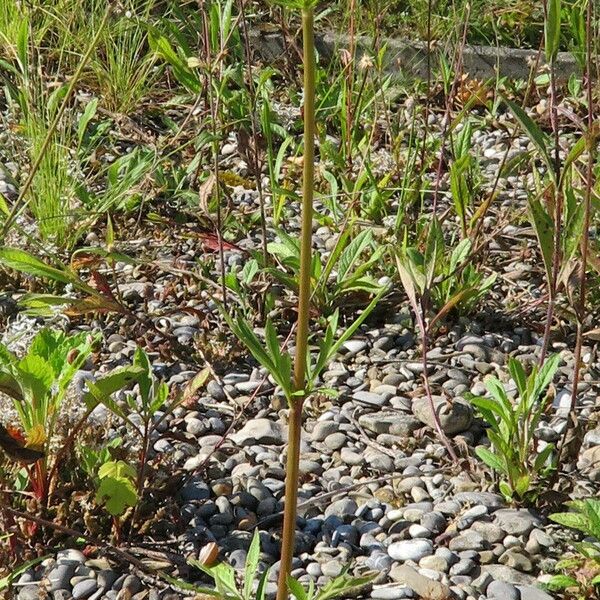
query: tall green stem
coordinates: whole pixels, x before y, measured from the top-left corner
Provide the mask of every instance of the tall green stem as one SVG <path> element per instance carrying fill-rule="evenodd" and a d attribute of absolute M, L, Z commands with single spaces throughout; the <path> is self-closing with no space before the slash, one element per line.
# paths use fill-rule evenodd
<path fill-rule="evenodd" d="M 302 215 L 299 298 L 294 369 L 294 388 L 298 393 L 306 390 L 306 370 L 308 351 L 309 315 L 311 290 L 310 269 L 312 257 L 312 227 L 314 176 L 315 94 L 314 9 L 311 5 L 302 9 L 304 72 L 304 147 L 303 170 Z M 278 583 L 277 600 L 287 600 L 287 578 L 291 570 L 294 549 L 298 491 L 301 428 L 304 396 L 301 394 L 291 399 L 290 413 L 288 425 L 288 444 L 282 548 Z"/>

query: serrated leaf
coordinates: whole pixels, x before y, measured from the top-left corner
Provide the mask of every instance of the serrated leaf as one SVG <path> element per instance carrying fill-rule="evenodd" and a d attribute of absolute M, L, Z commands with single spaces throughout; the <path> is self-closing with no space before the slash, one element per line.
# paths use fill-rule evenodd
<path fill-rule="evenodd" d="M 137 502 L 137 494 L 133 483 L 128 479 L 107 476 L 102 478 L 96 495 L 96 502 L 105 505 L 107 511 L 113 516 L 121 516 L 125 512 L 127 508 L 135 506 Z"/>

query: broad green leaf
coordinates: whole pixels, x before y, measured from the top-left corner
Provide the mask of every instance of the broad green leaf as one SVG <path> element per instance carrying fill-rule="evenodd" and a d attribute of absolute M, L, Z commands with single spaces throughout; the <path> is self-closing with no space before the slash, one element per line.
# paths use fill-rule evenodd
<path fill-rule="evenodd" d="M 96 502 L 104 504 L 108 512 L 114 516 L 121 516 L 126 511 L 127 507 L 132 507 L 136 505 L 138 500 L 136 491 L 134 485 L 129 479 L 107 476 L 102 478 L 96 495 Z"/>
<path fill-rule="evenodd" d="M 571 528 L 576 529 L 585 533 L 589 533 L 589 521 L 583 514 L 568 512 L 570 513 L 555 513 L 549 516 L 551 520 L 564 526 Z"/>
<path fill-rule="evenodd" d="M 143 373 L 143 368 L 131 365 L 131 366 L 118 367 L 113 370 L 102 378 L 87 384 L 90 389 L 83 397 L 84 402 L 88 408 L 93 408 L 100 402 L 106 403 L 108 408 L 112 408 L 106 402 L 110 400 L 110 396 L 118 390 L 125 389 L 138 380 Z"/>
<path fill-rule="evenodd" d="M 530 488 L 531 479 L 528 474 L 523 474 L 515 480 L 514 488 L 515 486 L 515 491 L 519 497 L 523 498 L 524 496 Z"/>
<path fill-rule="evenodd" d="M 557 591 L 564 590 L 571 587 L 579 588 L 579 582 L 575 578 L 565 575 L 555 575 L 545 584 L 549 589 L 553 591 Z"/>
<path fill-rule="evenodd" d="M 130 479 L 134 479 L 137 474 L 135 469 L 130 465 L 122 461 L 109 461 L 101 466 L 98 473 L 98 477 L 101 479 L 108 477 Z"/>
<path fill-rule="evenodd" d="M 487 448 L 479 446 L 474 450 L 480 459 L 496 472 L 501 473 L 505 475 L 507 474 L 505 465 L 501 459 Z"/>

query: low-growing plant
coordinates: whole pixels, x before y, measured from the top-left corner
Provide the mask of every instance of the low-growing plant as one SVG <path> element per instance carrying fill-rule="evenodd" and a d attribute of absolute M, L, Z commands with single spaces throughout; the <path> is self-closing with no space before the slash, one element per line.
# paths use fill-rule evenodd
<path fill-rule="evenodd" d="M 485 384 L 492 398 L 470 396 L 470 400 L 477 408 L 489 427 L 487 434 L 492 445 L 491 449 L 481 446 L 476 448 L 477 455 L 500 476 L 499 490 L 507 500 L 527 501 L 535 498 L 540 486 L 553 470 L 554 465 L 551 459 L 554 446 L 549 444 L 539 451 L 535 431 L 550 399 L 547 389 L 551 383 L 560 363 L 560 355 L 554 355 L 546 360 L 542 367 L 533 366 L 528 376 L 523 366 L 518 360 L 510 357 L 508 366 L 510 375 L 516 386 L 517 398 L 512 402 L 504 386 L 496 377 L 487 378 Z"/>
<path fill-rule="evenodd" d="M 404 288 L 408 292 L 407 286 L 413 289 L 417 297 L 421 299 L 422 309 L 427 316 L 433 311 L 433 316 L 429 324 L 429 328 L 452 310 L 466 315 L 490 290 L 496 279 L 495 273 L 485 278 L 473 264 L 471 254 L 472 248 L 470 239 L 463 239 L 453 248 L 446 244 L 441 226 L 438 219 L 434 218 L 430 224 L 423 252 L 417 247 L 408 244 L 406 236 L 401 249 L 397 253 L 397 259 Z"/>
<path fill-rule="evenodd" d="M 209 550 L 203 558 L 187 560 L 189 564 L 197 568 L 206 574 L 213 580 L 215 588 L 206 588 L 188 584 L 179 580 L 168 578 L 172 582 L 190 591 L 221 600 L 265 600 L 270 568 L 260 569 L 260 537 L 257 529 L 251 541 L 241 578 L 234 568 L 224 562 L 217 561 L 216 546 L 208 546 Z M 319 590 L 312 581 L 306 590 L 298 580 L 290 576 L 286 579 L 291 596 L 297 600 L 325 600 L 344 599 L 366 587 L 374 578 L 373 573 L 358 577 L 351 577 L 345 569 L 340 575 L 334 578 Z"/>
<path fill-rule="evenodd" d="M 351 240 L 351 227 L 346 227 L 339 237 L 324 265 L 319 254 L 314 254 L 311 263 L 311 282 L 312 292 L 311 301 L 326 317 L 336 310 L 347 296 L 353 293 L 374 294 L 382 288 L 368 272 L 379 262 L 386 249 L 374 241 L 371 229 L 363 230 Z M 297 290 L 300 270 L 300 241 L 280 230 L 278 232 L 279 242 L 268 243 L 268 251 L 276 257 L 284 269 L 271 268 L 267 270 L 291 290 Z"/>
<path fill-rule="evenodd" d="M 40 331 L 34 338 L 25 356 L 19 358 L 4 345 L 0 343 L 0 390 L 11 398 L 23 431 L 23 439 L 25 446 L 39 451 L 41 455 L 29 473 L 30 483 L 37 498 L 43 502 L 47 500 L 51 474 L 55 471 L 60 454 L 56 454 L 51 460 L 50 450 L 56 431 L 56 425 L 60 415 L 60 410 L 74 376 L 86 361 L 93 350 L 96 339 L 85 332 L 70 336 L 62 332 L 45 328 Z"/>
<path fill-rule="evenodd" d="M 98 404 L 102 404 L 124 423 L 139 442 L 138 464 L 133 476 L 128 470 L 126 479 L 135 480 L 134 490 L 137 498 L 142 498 L 145 483 L 148 457 L 152 434 L 160 425 L 168 415 L 208 380 L 209 372 L 206 368 L 197 374 L 181 393 L 174 394 L 169 402 L 169 389 L 165 382 L 161 381 L 154 375 L 149 357 L 139 346 L 135 351 L 132 365 L 115 369 L 99 380 L 87 382 L 88 391 L 83 400 L 91 412 Z M 119 403 L 112 396 L 131 383 L 137 384 L 137 389 L 125 394 L 124 402 Z M 135 523 L 136 512 L 131 519 Z M 127 494 L 127 499 L 132 499 L 131 494 Z M 162 411 L 162 415 L 157 415 L 158 411 Z M 112 464 L 112 460 L 104 464 Z"/>
<path fill-rule="evenodd" d="M 567 597 L 582 600 L 594 597 L 600 592 L 600 500 L 592 498 L 572 501 L 566 504 L 573 510 L 569 512 L 550 514 L 550 519 L 562 525 L 579 531 L 585 535 L 584 541 L 572 541 L 571 545 L 575 548 L 579 555 L 562 559 L 556 564 L 556 570 L 563 572 L 552 577 L 547 585 L 550 590 L 564 593 Z"/>

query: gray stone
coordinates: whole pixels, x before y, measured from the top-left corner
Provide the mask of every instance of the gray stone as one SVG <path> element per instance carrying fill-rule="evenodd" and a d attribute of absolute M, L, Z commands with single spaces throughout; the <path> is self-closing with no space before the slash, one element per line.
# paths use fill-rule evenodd
<path fill-rule="evenodd" d="M 503 509 L 494 512 L 494 522 L 508 534 L 517 536 L 526 535 L 534 528 L 542 525 L 542 519 L 532 511 L 527 509 Z"/>
<path fill-rule="evenodd" d="M 415 592 L 417 596 L 431 600 L 447 600 L 452 597 L 452 592 L 448 586 L 440 582 L 421 575 L 418 571 L 408 565 L 402 565 L 393 568 L 390 575 L 396 581 L 404 584 Z"/>
<path fill-rule="evenodd" d="M 521 600 L 553 600 L 553 598 L 550 594 L 543 590 L 537 587 L 530 585 L 521 585 L 517 586 L 520 592 L 521 596 Z"/>
<path fill-rule="evenodd" d="M 64 589 L 70 589 L 70 581 L 76 568 L 76 563 L 62 563 L 57 565 L 48 573 L 47 578 L 50 584 L 49 589 L 51 592 Z"/>
<path fill-rule="evenodd" d="M 519 589 L 512 584 L 501 581 L 492 581 L 487 587 L 486 594 L 489 600 L 521 600 L 521 595 Z"/>
<path fill-rule="evenodd" d="M 499 508 L 505 505 L 504 501 L 500 495 L 489 492 L 482 492 L 468 491 L 466 492 L 458 492 L 453 496 L 453 500 L 462 504 L 471 504 L 469 505 L 481 504 L 491 509 Z"/>
<path fill-rule="evenodd" d="M 73 587 L 72 595 L 74 600 L 81 600 L 89 598 L 93 594 L 98 590 L 98 582 L 94 579 L 86 579 L 79 582 Z"/>
<path fill-rule="evenodd" d="M 373 600 L 400 600 L 414 598 L 415 594 L 409 587 L 396 585 L 388 585 L 375 587 L 371 592 L 370 597 Z"/>
<path fill-rule="evenodd" d="M 458 552 L 470 550 L 484 550 L 489 546 L 480 534 L 475 531 L 469 530 L 450 540 L 449 549 L 454 552 Z"/>
<path fill-rule="evenodd" d="M 533 565 L 530 559 L 522 553 L 513 548 L 510 548 L 499 557 L 499 563 L 515 569 L 519 571 L 530 572 L 533 570 Z"/>
<path fill-rule="evenodd" d="M 347 517 L 354 516 L 355 513 L 358 507 L 356 502 L 350 498 L 344 498 L 333 502 L 329 504 L 325 510 L 325 517 L 333 516 L 337 516 L 342 518 Z"/>
<path fill-rule="evenodd" d="M 184 501 L 193 501 L 206 500 L 210 498 L 210 489 L 206 482 L 202 479 L 196 478 L 192 478 L 185 484 L 181 490 L 181 496 Z"/>
<path fill-rule="evenodd" d="M 433 554 L 433 544 L 430 540 L 424 539 L 416 539 L 414 540 L 405 540 L 392 543 L 388 548 L 388 553 L 393 560 L 402 561 L 411 560 L 418 563 L 423 557 Z"/>
<path fill-rule="evenodd" d="M 109 589 L 117 579 L 118 574 L 110 569 L 103 569 L 97 573 L 96 579 L 98 584 L 100 588 L 105 589 Z"/>
<path fill-rule="evenodd" d="M 385 411 L 370 413 L 361 415 L 358 420 L 360 425 L 366 429 L 376 434 L 388 434 L 400 436 L 409 436 L 417 429 L 421 427 L 421 422 L 413 416 L 397 412 Z"/>
<path fill-rule="evenodd" d="M 79 563 L 85 563 L 87 559 L 83 553 L 78 550 L 74 549 L 65 549 L 58 552 L 56 556 L 57 563 L 66 563 L 70 562 Z"/>
<path fill-rule="evenodd" d="M 470 427 L 473 419 L 473 410 L 471 405 L 459 399 L 448 400 L 444 397 L 434 396 L 433 399 L 436 412 L 439 418 L 442 429 L 447 435 L 453 435 L 466 430 Z M 427 398 L 417 398 L 413 400 L 412 407 L 413 414 L 423 423 L 433 428 L 435 425 L 433 416 Z"/>
<path fill-rule="evenodd" d="M 325 438 L 324 443 L 329 449 L 334 451 L 339 449 L 343 447 L 346 443 L 347 439 L 345 434 L 341 432 L 337 432 L 329 435 Z"/>
<path fill-rule="evenodd" d="M 241 446 L 264 445 L 275 445 L 280 446 L 285 443 L 285 435 L 283 426 L 280 422 L 276 422 L 266 418 L 259 418 L 249 420 L 240 431 L 230 436 L 233 442 Z"/>
<path fill-rule="evenodd" d="M 388 400 L 387 396 L 371 392 L 363 391 L 358 391 L 353 394 L 352 398 L 357 402 L 363 405 L 373 407 L 380 407 L 384 405 Z"/>
<path fill-rule="evenodd" d="M 311 434 L 311 440 L 314 441 L 321 442 L 325 440 L 328 435 L 335 433 L 339 430 L 339 424 L 330 420 L 326 421 L 317 421 Z"/>
<path fill-rule="evenodd" d="M 18 596 L 18 600 L 45 600 L 48 598 L 48 594 L 38 585 L 26 585 L 19 590 Z"/>
<path fill-rule="evenodd" d="M 532 576 L 525 573 L 520 572 L 515 569 L 505 565 L 497 564 L 491 564 L 487 565 L 481 565 L 481 573 L 488 573 L 495 580 L 517 584 L 532 584 L 536 581 Z"/>

